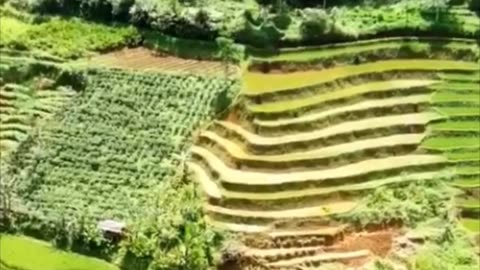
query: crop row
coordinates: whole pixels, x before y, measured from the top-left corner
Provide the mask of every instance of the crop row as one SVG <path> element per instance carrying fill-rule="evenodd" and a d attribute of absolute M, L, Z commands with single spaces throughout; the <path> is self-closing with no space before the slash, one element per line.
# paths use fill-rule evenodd
<path fill-rule="evenodd" d="M 219 93 L 235 89 L 235 83 L 223 80 L 191 76 L 164 75 L 156 73 L 139 73 L 100 69 L 88 71 L 88 84 L 86 88 L 63 113 L 56 115 L 52 122 L 33 136 L 29 146 L 18 153 L 15 160 L 17 168 L 24 168 L 26 175 L 16 191 L 30 211 L 48 216 L 60 212 L 82 213 L 86 211 L 96 217 L 128 219 L 128 210 L 135 206 L 141 209 L 147 193 L 160 182 L 177 173 L 176 169 L 180 161 L 173 155 L 184 151 L 192 132 L 200 123 L 213 115 L 215 100 Z"/>

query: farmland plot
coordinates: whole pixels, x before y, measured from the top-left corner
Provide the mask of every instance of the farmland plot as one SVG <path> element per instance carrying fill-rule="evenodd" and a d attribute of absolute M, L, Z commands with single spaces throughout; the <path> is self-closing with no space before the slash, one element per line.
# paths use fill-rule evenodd
<path fill-rule="evenodd" d="M 425 59 L 397 59 L 307 71 L 261 73 L 253 70 L 243 76 L 244 84 L 242 103 L 233 109 L 229 117 L 213 124 L 199 134 L 196 144 L 191 147 L 192 160 L 187 164 L 209 199 L 204 205 L 208 222 L 216 227 L 245 234 L 243 255 L 264 262 L 264 266 L 276 269 L 295 269 L 304 265 L 320 266 L 327 262 L 349 262 L 367 260 L 373 255 L 382 256 L 377 249 L 360 244 L 354 248 L 342 249 L 350 224 L 340 217 L 354 216 L 361 212 L 364 198 L 386 187 L 411 187 L 412 183 L 443 183 L 450 177 L 452 161 L 460 166 L 454 174 L 463 176 L 456 184 L 473 185 L 465 180 L 477 176 L 478 131 L 475 126 L 478 122 L 478 103 L 471 97 L 476 97 L 471 76 L 478 73 L 478 63 L 464 61 Z M 308 61 L 307 56 L 328 57 L 327 49 L 319 53 L 309 52 L 293 59 L 298 62 Z M 461 205 L 470 210 L 473 206 L 470 200 L 463 200 Z M 468 130 L 469 136 L 455 137 L 464 130 Z M 445 83 L 446 78 L 454 78 L 455 82 Z M 451 155 L 441 155 L 444 150 Z"/>
<path fill-rule="evenodd" d="M 146 194 L 160 182 L 175 174 L 183 152 L 193 131 L 204 121 L 211 117 L 216 111 L 217 97 L 220 93 L 235 91 L 236 85 L 234 81 L 191 76 L 162 75 L 157 73 L 139 73 L 114 70 L 99 69 L 88 71 L 89 82 L 87 87 L 72 103 L 65 111 L 59 114 L 41 130 L 34 135 L 14 157 L 15 167 L 10 173 L 23 176 L 15 190 L 23 209 L 36 216 L 54 220 L 61 213 L 72 216 L 79 214 L 97 218 L 114 218 L 127 220 L 132 213 L 139 214 L 147 198 Z"/>
<path fill-rule="evenodd" d="M 453 185 L 463 190 L 463 194 L 459 196 L 457 200 L 458 206 L 463 217 L 462 222 L 466 228 L 480 235 L 479 219 L 480 207 L 480 195 L 477 191 L 480 186 L 480 114 L 479 106 L 480 98 L 480 78 L 478 73 L 468 73 L 466 74 L 441 74 L 442 83 L 434 86 L 437 90 L 432 99 L 436 110 L 446 116 L 445 120 L 432 125 L 432 136 L 422 143 L 422 147 L 434 151 L 440 151 L 448 158 L 453 166 L 456 170 L 455 180 Z"/>
<path fill-rule="evenodd" d="M 140 70 L 146 70 L 155 71 L 199 74 L 210 75 L 223 75 L 225 72 L 225 66 L 219 61 L 213 61 L 186 59 L 165 55 L 161 55 L 157 52 L 144 48 L 132 48 L 97 56 L 83 60 L 79 64 L 86 64 L 90 66 L 95 65 Z M 228 71 L 228 75 L 235 75 L 239 72 L 238 67 L 234 65 L 230 65 Z"/>

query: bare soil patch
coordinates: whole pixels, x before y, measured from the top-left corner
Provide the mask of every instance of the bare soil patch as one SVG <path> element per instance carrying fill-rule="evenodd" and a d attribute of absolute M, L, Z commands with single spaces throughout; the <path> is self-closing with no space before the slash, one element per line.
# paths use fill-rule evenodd
<path fill-rule="evenodd" d="M 334 246 L 335 251 L 340 252 L 345 252 L 363 250 L 369 250 L 372 255 L 380 257 L 385 257 L 389 254 L 393 247 L 394 239 L 399 233 L 398 229 L 391 228 L 391 229 L 380 230 L 371 232 L 356 233 L 346 236 L 343 241 L 340 242 Z M 357 267 L 363 265 L 368 262 L 370 258 L 361 258 L 359 259 L 355 259 L 349 260 L 346 264 L 352 267 Z"/>
<path fill-rule="evenodd" d="M 204 75 L 225 75 L 225 68 L 221 61 L 212 61 L 189 59 L 185 59 L 169 55 L 162 54 L 153 50 L 141 47 L 136 48 L 127 48 L 117 51 L 93 57 L 85 60 L 88 65 L 99 65 L 120 68 L 141 70 L 162 71 L 183 72 Z M 229 76 L 235 76 L 239 71 L 239 67 L 230 64 L 229 69 Z"/>

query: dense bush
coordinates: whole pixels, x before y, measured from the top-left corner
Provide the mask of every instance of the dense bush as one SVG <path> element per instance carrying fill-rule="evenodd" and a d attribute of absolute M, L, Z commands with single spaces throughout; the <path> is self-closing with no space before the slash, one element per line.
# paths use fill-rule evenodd
<path fill-rule="evenodd" d="M 480 13 L 480 0 L 470 0 L 469 6 L 470 10 L 471 10 L 477 13 Z"/>
<path fill-rule="evenodd" d="M 301 33 L 304 39 L 316 39 L 320 38 L 328 32 L 329 32 L 331 27 L 329 24 L 329 18 L 325 11 L 318 9 L 306 9 L 303 13 L 305 17 L 301 25 Z"/>
<path fill-rule="evenodd" d="M 447 217 L 451 210 L 448 205 L 453 205 L 449 200 L 454 199 L 455 192 L 447 183 L 445 179 L 451 179 L 451 175 L 446 174 L 444 179 L 416 182 L 396 187 L 385 187 L 376 189 L 374 193 L 366 196 L 360 206 L 354 211 L 341 218 L 343 220 L 361 227 L 371 224 L 387 224 L 391 222 L 399 222 L 410 226 L 414 226 L 418 223 L 437 217 Z"/>
<path fill-rule="evenodd" d="M 112 27 L 94 23 L 88 23 L 78 19 L 60 19 L 54 18 L 47 22 L 37 24 L 9 23 L 0 27 L 2 32 L 7 31 L 4 27 L 8 28 L 13 25 L 19 29 L 17 33 L 12 33 L 11 39 L 8 35 L 0 44 L 2 46 L 20 50 L 34 50 L 41 51 L 64 58 L 76 58 L 84 56 L 90 52 L 110 50 L 116 48 L 138 43 L 140 39 L 138 31 L 133 27 Z"/>
<path fill-rule="evenodd" d="M 475 38 L 479 33 L 478 19 L 470 14 L 446 13 L 448 6 L 428 3 L 396 0 L 389 1 L 390 5 L 377 5 L 385 1 L 367 0 L 324 1 L 329 6 L 336 5 L 327 12 L 319 7 L 323 5 L 323 1 L 277 0 L 261 1 L 267 8 L 239 2 L 209 0 L 201 1 L 159 0 L 46 0 L 10 0 L 17 2 L 17 6 L 25 6 L 37 11 L 82 16 L 91 19 L 126 22 L 174 37 L 212 42 L 219 36 L 225 36 L 233 39 L 237 42 L 258 47 L 275 47 L 315 45 L 376 37 L 401 36 L 403 35 L 444 36 Z M 478 9 L 478 0 L 471 0 L 471 9 Z M 342 7 L 343 4 L 351 4 L 355 7 Z M 457 0 L 448 2 L 448 4 L 459 4 Z M 304 8 L 308 6 L 314 6 L 314 8 Z"/>
<path fill-rule="evenodd" d="M 151 205 L 147 215 L 139 216 L 134 223 L 130 224 L 129 229 L 130 233 L 125 241 L 121 243 L 120 251 L 117 255 L 117 263 L 121 265 L 122 269 L 177 270 L 206 270 L 215 265 L 218 257 L 216 253 L 220 248 L 225 235 L 210 229 L 203 220 L 200 198 L 194 185 L 180 182 L 163 182 L 151 195 Z"/>
<path fill-rule="evenodd" d="M 440 243 L 429 243 L 420 249 L 413 259 L 413 269 L 424 270 L 448 270 L 453 269 L 472 270 L 476 270 L 480 268 L 480 262 L 474 250 L 479 247 L 473 247 L 464 232 L 454 229 L 452 233 L 453 238 L 448 240 L 443 239 Z"/>

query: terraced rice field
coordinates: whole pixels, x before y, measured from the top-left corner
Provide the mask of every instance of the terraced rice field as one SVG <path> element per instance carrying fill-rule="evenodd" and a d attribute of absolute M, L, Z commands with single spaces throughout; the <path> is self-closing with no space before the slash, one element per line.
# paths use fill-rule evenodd
<path fill-rule="evenodd" d="M 185 59 L 167 55 L 162 55 L 151 50 L 141 47 L 138 48 L 126 49 L 115 52 L 97 56 L 81 61 L 80 64 L 85 64 L 89 66 L 99 66 L 132 69 L 146 71 L 177 72 L 199 74 L 214 75 L 225 74 L 225 67 L 220 61 L 213 61 Z M 238 71 L 238 67 L 230 64 L 229 71 L 229 75 L 235 75 Z"/>
<path fill-rule="evenodd" d="M 383 39 L 378 39 L 356 42 L 354 47 L 351 43 L 336 45 L 330 45 L 313 48 L 308 48 L 304 49 L 300 48 L 296 48 L 293 50 L 282 50 L 281 54 L 265 58 L 259 57 L 255 57 L 254 60 L 260 62 L 267 62 L 271 63 L 283 61 L 298 62 L 298 63 L 315 61 L 319 60 L 323 60 L 334 57 L 343 57 L 347 56 L 353 58 L 353 56 L 367 52 L 377 52 L 383 50 L 398 50 L 404 47 L 414 47 L 418 49 L 434 46 L 436 42 L 445 49 L 451 48 L 454 49 L 468 49 L 472 48 L 472 41 L 460 39 L 451 39 L 447 40 L 443 39 L 396 38 L 385 38 Z"/>
<path fill-rule="evenodd" d="M 478 227 L 480 220 L 480 195 L 478 191 L 480 187 L 480 111 L 479 107 L 480 99 L 480 73 L 460 74 L 450 73 L 452 74 L 440 74 L 439 78 L 443 81 L 433 86 L 437 91 L 432 98 L 432 104 L 438 112 L 445 116 L 444 120 L 434 124 L 431 128 L 432 130 L 430 137 L 423 142 L 422 147 L 432 152 L 439 152 L 449 159 L 450 163 L 456 168 L 456 178 L 453 185 L 463 190 L 464 194 L 458 197 L 458 206 L 464 219 L 462 222 L 468 228 L 476 233 L 480 233 L 480 227 Z"/>
<path fill-rule="evenodd" d="M 40 90 L 20 85 L 12 84 L 8 84 L 0 87 L 0 151 L 2 158 L 6 158 L 10 152 L 17 148 L 20 143 L 28 137 L 29 132 L 32 132 L 36 123 L 47 118 L 52 115 L 66 104 L 75 93 L 74 91 L 64 88 L 53 90 Z"/>
<path fill-rule="evenodd" d="M 458 165 L 456 185 L 466 187 L 476 186 L 471 179 L 478 178 L 479 128 L 478 104 L 474 99 L 480 91 L 475 92 L 477 63 L 445 60 L 403 59 L 375 62 L 320 70 L 288 73 L 261 73 L 252 71 L 244 75 L 244 86 L 241 103 L 226 120 L 217 121 L 198 135 L 196 144 L 191 148 L 192 159 L 188 164 L 208 199 L 204 206 L 208 222 L 217 227 L 245 235 L 243 255 L 261 260 L 269 269 L 297 269 L 302 266 L 317 266 L 327 262 L 346 262 L 365 259 L 375 253 L 367 247 L 340 249 L 348 225 L 336 222 L 335 216 L 354 212 L 363 195 L 379 187 L 414 181 L 434 181 L 443 177 L 440 169 Z M 466 199 L 460 204 L 469 209 L 475 207 L 472 200 Z M 307 53 L 319 56 L 329 52 L 321 51 Z M 302 221 L 312 221 L 314 225 Z"/>

